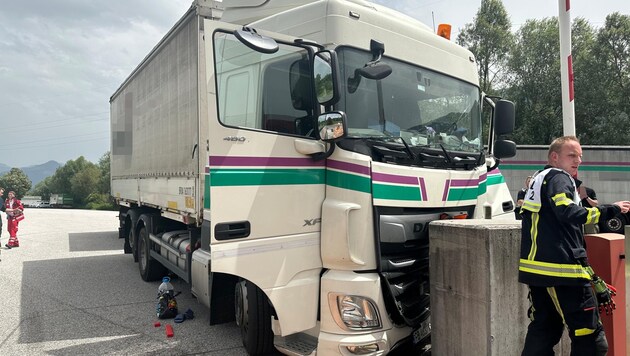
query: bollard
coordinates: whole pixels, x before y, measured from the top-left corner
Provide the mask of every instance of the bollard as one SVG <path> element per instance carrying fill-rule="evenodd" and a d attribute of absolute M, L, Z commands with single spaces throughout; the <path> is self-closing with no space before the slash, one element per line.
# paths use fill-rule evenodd
<path fill-rule="evenodd" d="M 626 356 L 626 289 L 624 235 L 613 233 L 603 233 L 599 234 L 585 235 L 588 259 L 596 274 L 600 276 L 604 281 L 614 286 L 617 290 L 617 296 L 613 298 L 616 303 L 616 309 L 613 313 L 608 315 L 602 313 L 601 317 L 609 347 L 608 356 Z"/>
<path fill-rule="evenodd" d="M 626 317 L 626 326 L 630 325 L 630 293 L 626 293 L 625 305 Z M 624 256 L 625 268 L 626 271 L 630 271 L 630 264 L 627 258 L 625 258 L 630 252 L 630 242 L 625 245 L 625 252 Z M 630 350 L 630 330 L 626 329 L 626 351 Z M 625 280 L 626 292 L 630 291 L 630 273 L 626 273 Z M 625 225 L 625 239 L 630 241 L 630 225 Z M 621 300 L 622 306 L 625 301 Z"/>

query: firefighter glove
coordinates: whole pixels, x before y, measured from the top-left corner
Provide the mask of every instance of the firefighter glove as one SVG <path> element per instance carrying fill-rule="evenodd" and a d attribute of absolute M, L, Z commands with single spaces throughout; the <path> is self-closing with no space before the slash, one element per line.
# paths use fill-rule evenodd
<path fill-rule="evenodd" d="M 616 307 L 615 303 L 612 297 L 616 295 L 616 290 L 613 286 L 606 283 L 601 278 L 594 274 L 593 278 L 592 283 L 596 296 L 600 312 L 601 313 L 605 312 L 607 315 L 613 312 Z"/>

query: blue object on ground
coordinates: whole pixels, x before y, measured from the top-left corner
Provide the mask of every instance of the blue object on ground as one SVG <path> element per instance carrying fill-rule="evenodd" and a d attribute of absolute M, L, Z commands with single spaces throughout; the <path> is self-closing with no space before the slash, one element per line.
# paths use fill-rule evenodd
<path fill-rule="evenodd" d="M 186 319 L 194 319 L 194 313 L 189 307 L 185 312 L 184 314 Z"/>
<path fill-rule="evenodd" d="M 177 323 L 182 323 L 186 318 L 187 317 L 183 314 L 179 314 L 174 318 L 174 322 Z"/>

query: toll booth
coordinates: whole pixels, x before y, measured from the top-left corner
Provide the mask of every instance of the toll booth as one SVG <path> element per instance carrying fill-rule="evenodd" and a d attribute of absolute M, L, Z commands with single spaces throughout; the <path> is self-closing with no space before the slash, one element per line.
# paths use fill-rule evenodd
<path fill-rule="evenodd" d="M 606 315 L 604 312 L 601 316 L 604 327 L 609 347 L 608 356 L 625 356 L 628 349 L 627 340 L 628 333 L 626 329 L 627 302 L 626 295 L 626 275 L 625 271 L 627 267 L 625 257 L 626 253 L 624 244 L 625 236 L 621 234 L 609 233 L 602 233 L 600 234 L 590 234 L 585 236 L 588 259 L 596 274 L 617 289 L 617 296 L 613 298 L 616 304 L 616 309 L 612 314 Z M 626 227 L 626 236 L 628 236 L 628 227 Z"/>

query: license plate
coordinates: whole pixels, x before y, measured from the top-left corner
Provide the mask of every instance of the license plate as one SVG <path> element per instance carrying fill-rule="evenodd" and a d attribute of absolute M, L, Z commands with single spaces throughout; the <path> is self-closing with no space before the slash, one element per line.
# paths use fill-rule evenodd
<path fill-rule="evenodd" d="M 431 330 L 431 327 L 430 318 L 427 318 L 418 328 L 414 330 L 412 334 L 413 336 L 413 344 L 417 344 L 430 334 Z"/>

